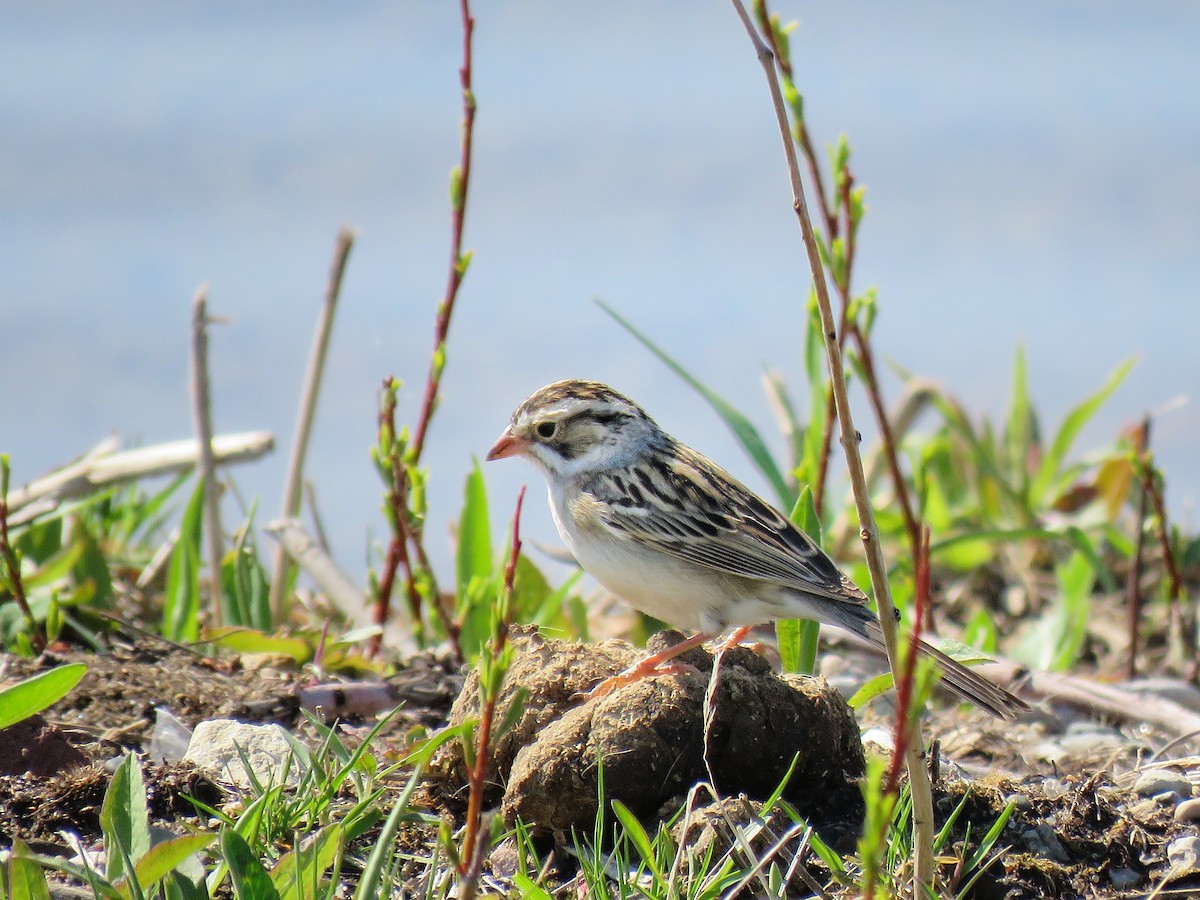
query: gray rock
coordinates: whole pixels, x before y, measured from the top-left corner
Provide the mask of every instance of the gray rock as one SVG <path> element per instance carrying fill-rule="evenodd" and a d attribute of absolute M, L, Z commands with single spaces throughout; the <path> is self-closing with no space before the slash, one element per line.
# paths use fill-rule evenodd
<path fill-rule="evenodd" d="M 1200 836 L 1187 836 L 1174 839 L 1168 846 L 1166 853 L 1168 861 L 1171 866 L 1171 876 L 1175 878 L 1197 871 L 1200 867 Z"/>
<path fill-rule="evenodd" d="M 1110 881 L 1115 889 L 1120 890 L 1128 890 L 1138 885 L 1142 880 L 1142 876 L 1135 870 L 1128 868 L 1117 868 L 1109 871 L 1108 876 Z"/>
<path fill-rule="evenodd" d="M 1178 821 L 1193 821 L 1200 820 L 1200 798 L 1186 799 L 1176 807 L 1174 811 L 1174 818 Z"/>
<path fill-rule="evenodd" d="M 278 725 L 253 725 L 230 720 L 221 719 L 202 722 L 195 728 L 184 759 L 214 774 L 217 778 L 247 789 L 253 784 L 242 759 L 243 754 L 255 778 L 262 784 L 278 785 L 284 781 L 294 785 L 300 777 L 299 767 L 293 762 L 287 765 L 293 751 L 286 732 Z"/>
<path fill-rule="evenodd" d="M 1042 823 L 1028 829 L 1021 833 L 1021 837 L 1029 851 L 1057 862 L 1068 864 L 1072 861 L 1053 830 L 1048 824 Z"/>
<path fill-rule="evenodd" d="M 1191 784 L 1188 779 L 1181 774 L 1169 769 L 1151 769 L 1141 772 L 1132 789 L 1138 794 L 1145 797 L 1155 797 L 1161 794 L 1173 792 L 1182 798 L 1191 797 Z"/>

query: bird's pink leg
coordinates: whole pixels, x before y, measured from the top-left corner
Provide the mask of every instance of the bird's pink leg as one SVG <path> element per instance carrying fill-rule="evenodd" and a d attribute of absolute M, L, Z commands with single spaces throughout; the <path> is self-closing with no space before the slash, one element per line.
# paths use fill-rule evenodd
<path fill-rule="evenodd" d="M 702 644 L 708 639 L 708 635 L 702 633 L 693 636 L 664 650 L 646 657 L 627 669 L 603 680 L 589 691 L 576 694 L 576 698 L 587 700 L 608 695 L 618 689 L 649 676 L 683 673 L 696 670 L 686 663 L 671 662 L 679 655 Z"/>
<path fill-rule="evenodd" d="M 702 644 L 710 638 L 707 634 L 699 633 L 658 653 L 648 656 L 619 674 L 606 678 L 589 691 L 575 695 L 585 700 L 604 696 L 646 677 L 660 675 L 679 674 L 696 670 L 686 663 L 671 662 L 679 655 Z M 721 653 L 739 645 L 751 631 L 751 627 L 739 627 L 730 633 L 728 637 L 718 645 L 717 652 Z"/>
<path fill-rule="evenodd" d="M 745 626 L 734 629 L 716 648 L 718 654 L 722 653 L 739 646 L 753 630 L 751 626 Z"/>

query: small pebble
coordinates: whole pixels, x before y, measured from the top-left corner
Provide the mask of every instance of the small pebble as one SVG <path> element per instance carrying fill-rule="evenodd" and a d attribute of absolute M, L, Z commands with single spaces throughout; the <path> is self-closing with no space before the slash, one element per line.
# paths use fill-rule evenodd
<path fill-rule="evenodd" d="M 1042 788 L 1045 798 L 1052 800 L 1060 799 L 1068 793 L 1067 785 L 1061 779 L 1055 778 L 1048 778 L 1043 781 Z"/>
<path fill-rule="evenodd" d="M 1133 789 L 1137 794 L 1146 797 L 1155 797 L 1160 794 L 1173 792 L 1183 797 L 1191 797 L 1191 785 L 1187 778 L 1177 772 L 1166 769 L 1152 769 L 1142 772 L 1134 784 Z"/>
<path fill-rule="evenodd" d="M 1175 839 L 1168 844 L 1166 854 L 1171 867 L 1172 874 L 1176 877 L 1195 871 L 1200 867 L 1200 836 L 1186 836 Z"/>
<path fill-rule="evenodd" d="M 1005 802 L 1013 804 L 1016 810 L 1025 811 L 1031 809 L 1033 805 L 1033 801 L 1029 795 L 1024 793 L 1014 793 L 1009 795 L 1005 798 Z"/>
<path fill-rule="evenodd" d="M 1174 818 L 1179 822 L 1200 820 L 1200 798 L 1194 798 L 1185 800 L 1177 805 L 1174 811 Z"/>
<path fill-rule="evenodd" d="M 1070 858 L 1057 836 L 1049 825 L 1042 823 L 1021 833 L 1021 837 L 1030 851 L 1060 863 L 1067 864 L 1071 862 Z"/>
<path fill-rule="evenodd" d="M 1108 876 L 1114 888 L 1118 890 L 1127 890 L 1132 888 L 1139 884 L 1142 880 L 1142 876 L 1135 870 L 1128 868 L 1117 868 L 1109 871 Z"/>

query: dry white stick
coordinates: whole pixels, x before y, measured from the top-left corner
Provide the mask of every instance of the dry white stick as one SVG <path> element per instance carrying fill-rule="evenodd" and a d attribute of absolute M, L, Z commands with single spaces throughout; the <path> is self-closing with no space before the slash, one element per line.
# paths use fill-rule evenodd
<path fill-rule="evenodd" d="M 197 464 L 198 472 L 204 483 L 204 520 L 209 559 L 210 582 L 213 622 L 219 626 L 222 622 L 221 562 L 223 557 L 223 537 L 220 522 L 218 486 L 216 482 L 216 468 L 212 445 L 213 434 L 207 358 L 208 348 L 207 328 L 209 323 L 206 307 L 207 285 L 202 285 L 197 291 L 193 301 L 191 366 L 193 410 L 198 442 Z"/>
<path fill-rule="evenodd" d="M 10 492 L 10 510 L 21 510 L 21 515 L 10 518 L 10 524 L 22 524 L 56 509 L 65 502 L 87 496 L 104 487 L 150 477 L 187 471 L 195 467 L 200 443 L 192 438 L 99 456 L 89 454 L 75 462 L 41 476 L 19 490 Z M 215 462 L 220 465 L 249 461 L 263 456 L 273 448 L 273 437 L 270 432 L 261 431 L 215 436 L 211 444 Z"/>
<path fill-rule="evenodd" d="M 263 530 L 278 542 L 283 551 L 314 581 L 319 589 L 355 624 L 361 626 L 370 624 L 365 601 L 365 591 L 357 585 L 317 543 L 306 530 L 302 522 L 294 518 L 281 518 L 267 524 Z"/>
<path fill-rule="evenodd" d="M 345 265 L 355 237 L 353 230 L 343 226 L 338 235 L 323 304 L 315 330 L 303 387 L 284 488 L 283 517 L 293 517 L 300 514 L 304 464 L 312 426 Z M 288 594 L 285 589 L 288 555 L 279 547 L 276 552 L 268 602 L 278 622 L 286 621 Z"/>

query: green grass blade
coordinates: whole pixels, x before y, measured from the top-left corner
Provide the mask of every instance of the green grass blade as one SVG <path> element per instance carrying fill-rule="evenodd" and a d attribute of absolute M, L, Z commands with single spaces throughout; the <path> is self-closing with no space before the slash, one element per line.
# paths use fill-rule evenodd
<path fill-rule="evenodd" d="M 518 872 L 513 877 L 514 886 L 519 890 L 520 896 L 526 900 L 553 900 L 553 896 L 530 879 L 526 874 Z"/>
<path fill-rule="evenodd" d="M 613 799 L 611 805 L 626 834 L 637 850 L 643 861 L 653 874 L 657 883 L 661 883 L 665 879 L 658 863 L 651 840 L 643 826 L 628 808 L 618 800 Z"/>
<path fill-rule="evenodd" d="M 50 707 L 73 689 L 87 671 L 87 667 L 81 662 L 61 666 L 26 679 L 0 691 L 0 731 Z"/>
<path fill-rule="evenodd" d="M 1054 487 L 1067 455 L 1075 439 L 1080 431 L 1125 379 L 1137 360 L 1131 358 L 1120 365 L 1109 377 L 1101 388 L 1077 406 L 1066 416 L 1055 437 L 1053 442 L 1040 463 L 1034 479 L 1030 494 L 1035 506 L 1053 500 L 1046 494 Z"/>
<path fill-rule="evenodd" d="M 1031 415 L 1027 379 L 1027 369 L 1024 348 L 1018 345 L 1014 360 L 1012 394 L 1003 440 L 1005 452 L 1005 466 L 1009 474 L 1009 480 L 1022 496 L 1027 496 L 1030 473 L 1028 467 L 1031 456 L 1033 437 L 1030 425 Z"/>
<path fill-rule="evenodd" d="M 493 549 L 490 532 L 487 492 L 483 474 L 477 459 L 474 459 L 464 487 L 464 501 L 458 527 L 456 558 L 457 585 L 460 595 L 467 590 L 473 578 L 486 578 L 490 576 L 493 566 Z"/>
<path fill-rule="evenodd" d="M 163 635 L 172 641 L 189 642 L 197 639 L 199 632 L 199 574 L 201 551 L 201 524 L 204 494 L 204 480 L 197 478 L 197 484 L 185 510 L 180 527 L 180 533 L 170 560 L 163 611 Z"/>
<path fill-rule="evenodd" d="M 305 900 L 316 895 L 316 888 L 324 874 L 333 864 L 344 845 L 344 829 L 341 822 L 324 828 L 295 850 L 284 855 L 269 874 L 281 900 Z"/>
<path fill-rule="evenodd" d="M 375 900 L 386 895 L 382 883 L 383 874 L 395 852 L 395 840 L 401 821 L 408 812 L 408 808 L 422 775 L 422 766 L 418 765 L 394 805 L 383 826 L 365 866 L 354 895 L 355 900 Z"/>
<path fill-rule="evenodd" d="M 805 620 L 777 620 L 776 631 L 783 671 L 810 674 L 815 670 L 819 636 L 819 623 Z M 821 524 L 815 508 L 811 489 L 807 485 L 802 489 L 791 514 L 791 520 L 796 524 L 820 546 L 821 540 Z"/>
<path fill-rule="evenodd" d="M 596 300 L 597 304 L 611 317 L 705 399 L 726 425 L 775 492 L 780 506 L 785 509 L 791 508 L 795 501 L 797 493 L 787 482 L 755 426 L 738 410 L 706 386 L 617 312 L 602 301 Z"/>

